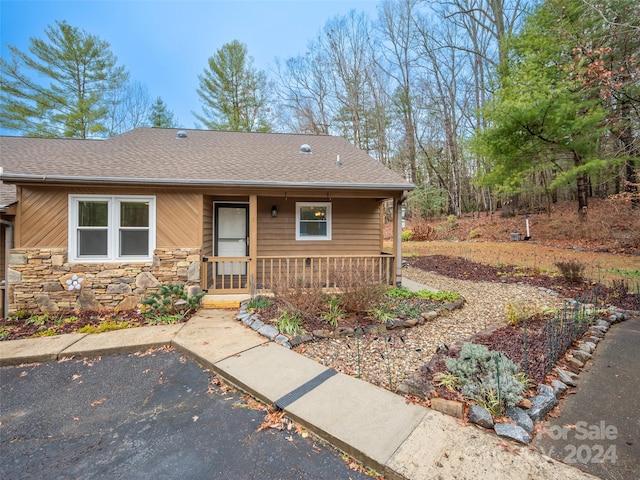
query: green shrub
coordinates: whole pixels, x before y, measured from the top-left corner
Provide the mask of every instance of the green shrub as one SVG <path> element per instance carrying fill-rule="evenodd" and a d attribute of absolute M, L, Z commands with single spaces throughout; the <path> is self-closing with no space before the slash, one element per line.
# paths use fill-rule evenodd
<path fill-rule="evenodd" d="M 405 242 L 412 241 L 413 237 L 413 231 L 410 229 L 406 229 L 402 231 L 401 236 L 401 241 Z"/>
<path fill-rule="evenodd" d="M 255 310 L 261 310 L 266 308 L 270 306 L 272 302 L 271 298 L 262 295 L 258 295 L 250 299 L 247 303 L 247 308 Z"/>
<path fill-rule="evenodd" d="M 3 326 L 1 327 L 0 328 L 0 340 L 4 340 L 5 339 L 9 336 L 11 332 L 9 328 L 4 326 Z"/>
<path fill-rule="evenodd" d="M 145 315 L 154 316 L 185 314 L 196 311 L 200 308 L 200 301 L 206 292 L 201 292 L 196 295 L 189 296 L 185 288 L 184 284 L 178 284 L 168 283 L 168 284 L 160 286 L 157 292 L 151 292 L 147 298 L 143 298 L 141 302 L 145 307 Z"/>
<path fill-rule="evenodd" d="M 152 318 L 148 323 L 155 324 L 173 324 L 181 322 L 185 318 L 185 313 L 177 313 L 179 314 L 165 315 L 159 315 Z"/>
<path fill-rule="evenodd" d="M 33 315 L 28 318 L 25 322 L 25 325 L 32 325 L 41 326 L 45 325 L 48 320 L 50 319 L 49 314 L 45 313 L 46 314 L 38 315 Z"/>
<path fill-rule="evenodd" d="M 415 297 L 415 293 L 411 291 L 406 287 L 393 287 L 387 291 L 387 296 L 391 298 L 408 299 Z"/>
<path fill-rule="evenodd" d="M 300 313 L 287 310 L 282 310 L 280 314 L 276 321 L 277 327 L 280 332 L 285 334 L 294 336 L 305 333 L 307 332 L 304 329 L 300 324 L 301 318 Z"/>
<path fill-rule="evenodd" d="M 416 297 L 419 298 L 436 302 L 454 302 L 460 299 L 462 297 L 459 294 L 443 290 L 434 292 L 429 290 L 421 290 L 415 293 Z"/>
<path fill-rule="evenodd" d="M 452 302 L 457 300 L 462 297 L 456 293 L 445 291 L 438 291 L 422 290 L 414 292 L 405 287 L 395 287 L 387 290 L 387 296 L 396 299 L 410 299 L 415 298 L 437 302 Z"/>
<path fill-rule="evenodd" d="M 383 305 L 379 305 L 371 308 L 368 311 L 369 315 L 375 320 L 383 324 L 391 322 L 395 319 L 395 315 L 391 312 L 387 306 Z"/>
<path fill-rule="evenodd" d="M 463 345 L 458 359 L 446 359 L 446 365 L 449 372 L 457 378 L 460 390 L 463 396 L 476 402 L 495 416 L 500 416 L 506 407 L 514 406 L 522 399 L 522 395 L 526 389 L 526 381 L 516 364 L 509 359 L 501 352 L 490 351 L 486 346 L 467 342 Z"/>
<path fill-rule="evenodd" d="M 15 321 L 24 319 L 29 317 L 30 315 L 28 311 L 23 309 L 16 310 L 14 314 L 9 316 L 7 320 L 10 321 Z"/>
<path fill-rule="evenodd" d="M 333 328 L 337 327 L 339 320 L 344 317 L 345 313 L 340 306 L 340 298 L 334 297 L 330 297 L 326 303 L 327 310 L 321 313 L 321 318 L 329 324 Z"/>
<path fill-rule="evenodd" d="M 460 386 L 459 382 L 458 377 L 450 373 L 445 373 L 439 372 L 434 377 L 434 381 L 437 381 L 436 385 L 446 388 L 448 391 L 453 392 Z"/>
<path fill-rule="evenodd" d="M 62 316 L 54 321 L 57 326 L 70 323 L 74 323 L 78 321 L 78 317 L 76 316 L 72 316 L 66 317 Z"/>

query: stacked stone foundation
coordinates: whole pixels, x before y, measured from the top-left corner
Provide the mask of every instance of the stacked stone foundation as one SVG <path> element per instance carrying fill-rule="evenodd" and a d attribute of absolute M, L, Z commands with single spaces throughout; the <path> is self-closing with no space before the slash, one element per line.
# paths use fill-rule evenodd
<path fill-rule="evenodd" d="M 32 313 L 45 313 L 77 310 L 126 309 L 137 308 L 143 298 L 163 284 L 180 283 L 188 287 L 200 285 L 201 259 L 201 249 L 195 248 L 155 249 L 152 262 L 69 263 L 67 249 L 18 248 L 10 250 L 8 270 L 8 283 L 9 315 L 22 310 Z"/>

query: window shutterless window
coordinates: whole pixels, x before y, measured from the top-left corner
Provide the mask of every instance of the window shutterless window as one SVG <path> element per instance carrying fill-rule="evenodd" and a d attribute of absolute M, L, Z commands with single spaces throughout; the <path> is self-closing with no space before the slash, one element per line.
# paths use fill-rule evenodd
<path fill-rule="evenodd" d="M 69 195 L 69 257 L 71 261 L 141 261 L 151 260 L 155 244 L 155 197 L 131 196 L 91 196 Z"/>
<path fill-rule="evenodd" d="M 296 240 L 331 240 L 331 203 L 327 202 L 296 202 Z"/>

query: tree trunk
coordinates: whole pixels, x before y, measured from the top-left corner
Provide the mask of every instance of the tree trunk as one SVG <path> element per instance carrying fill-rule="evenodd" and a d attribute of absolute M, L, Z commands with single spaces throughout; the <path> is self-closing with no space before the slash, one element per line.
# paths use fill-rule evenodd
<path fill-rule="evenodd" d="M 588 201 L 588 183 L 587 174 L 580 172 L 576 179 L 577 184 L 578 212 L 581 220 L 586 221 L 587 217 Z M 582 164 L 580 156 L 575 152 L 573 152 L 574 156 L 574 163 L 577 168 Z"/>

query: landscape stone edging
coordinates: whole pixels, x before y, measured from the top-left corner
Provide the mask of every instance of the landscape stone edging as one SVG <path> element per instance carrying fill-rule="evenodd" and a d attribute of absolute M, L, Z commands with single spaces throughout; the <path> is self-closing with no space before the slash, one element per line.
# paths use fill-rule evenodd
<path fill-rule="evenodd" d="M 557 366 L 553 368 L 560 378 L 554 386 L 538 384 L 538 395 L 529 399 L 531 404 L 528 409 L 513 407 L 528 416 L 529 420 L 518 418 L 519 413 L 512 410 L 508 416 L 515 424 L 507 422 L 495 423 L 492 428 L 497 435 L 526 445 L 530 443 L 535 429 L 534 422 L 543 421 L 549 411 L 559 403 L 558 397 L 568 391 L 569 387 L 576 388 L 575 378 L 578 376 Z M 631 316 L 640 316 L 640 311 L 625 310 L 610 305 L 606 310 L 610 315 L 595 320 L 594 324 L 583 336 L 580 344 L 565 353 L 565 357 L 577 368 L 582 368 L 591 357 L 592 353 L 611 325 L 627 320 Z M 248 300 L 241 302 L 239 313 L 236 318 L 270 340 L 288 348 L 323 337 L 307 335 L 290 338 L 280 333 L 277 328 L 262 321 L 260 315 L 247 310 Z M 450 400 L 439 406 L 432 402 L 433 409 L 459 418 L 464 409 L 464 403 Z M 462 298 L 452 304 L 437 310 L 438 315 L 432 315 L 434 311 L 423 313 L 423 320 L 416 324 L 424 324 L 425 319 L 431 320 L 442 314 L 444 310 L 450 311 L 463 306 L 466 301 Z M 479 408 L 473 410 L 473 417 L 479 419 L 476 423 L 468 416 L 469 421 L 484 427 L 488 424 L 486 417 L 480 410 L 485 410 L 490 415 L 483 407 L 472 405 Z M 398 393 L 411 394 L 410 388 L 404 381 L 398 388 Z M 579 357 L 585 353 L 590 356 L 584 362 L 573 356 L 576 351 Z M 460 407 L 452 408 L 452 403 L 460 404 Z M 589 352 L 580 347 L 586 344 Z M 403 329 L 414 325 L 402 325 Z M 386 329 L 386 325 L 375 326 Z"/>
<path fill-rule="evenodd" d="M 518 407 L 514 407 L 526 414 L 531 422 L 531 427 L 522 423 L 523 419 L 514 418 L 515 410 L 510 410 L 506 416 L 517 423 L 494 423 L 493 430 L 497 435 L 526 445 L 532 441 L 532 434 L 535 430 L 534 422 L 543 421 L 549 411 L 557 405 L 559 400 L 570 387 L 576 388 L 575 380 L 578 375 L 557 366 L 553 368 L 559 376 L 559 380 L 554 380 L 552 386 L 538 384 L 538 394 L 530 399 L 531 407 L 525 410 Z M 565 357 L 574 360 L 571 364 L 581 369 L 590 358 L 600 340 L 612 325 L 626 320 L 631 316 L 640 316 L 640 311 L 626 310 L 611 306 L 606 309 L 609 313 L 606 317 L 596 318 L 594 324 L 582 337 L 579 344 L 566 352 Z M 469 421 L 483 427 L 487 428 L 486 415 L 479 413 L 479 409 L 474 409 L 474 414 L 467 417 Z M 583 361 L 574 356 L 577 352 L 580 358 L 582 353 L 590 356 Z M 587 345 L 588 353 L 583 349 L 583 345 Z M 486 411 L 483 407 L 475 406 Z M 480 418 L 482 421 L 473 421 Z"/>
<path fill-rule="evenodd" d="M 260 315 L 256 313 L 248 311 L 247 306 L 250 300 L 245 300 L 240 303 L 240 310 L 235 318 L 270 340 L 290 349 L 301 344 L 324 338 L 335 338 L 355 335 L 355 330 L 350 328 L 340 327 L 336 328 L 333 332 L 329 330 L 315 330 L 310 334 L 303 334 L 290 338 L 278 330 L 275 326 L 263 322 Z M 449 312 L 462 307 L 466 301 L 462 296 L 454 302 L 445 303 L 442 307 L 435 310 L 422 313 L 419 320 L 411 321 L 398 318 L 384 324 L 370 325 L 362 329 L 362 334 L 379 334 L 385 331 L 404 328 L 411 328 L 415 326 L 424 324 L 425 322 L 434 320 L 445 312 Z"/>

